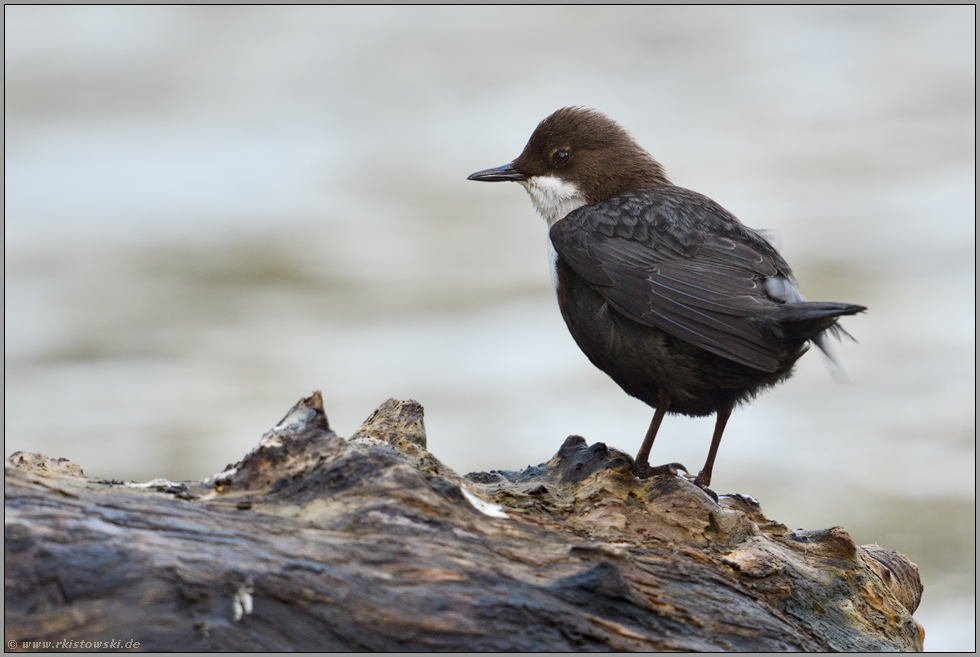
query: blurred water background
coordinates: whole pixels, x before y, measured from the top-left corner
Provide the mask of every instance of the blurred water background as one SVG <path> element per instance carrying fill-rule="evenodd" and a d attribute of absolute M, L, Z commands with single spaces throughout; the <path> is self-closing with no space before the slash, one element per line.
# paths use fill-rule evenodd
<path fill-rule="evenodd" d="M 975 7 L 310 8 L 6 6 L 5 11 L 5 455 L 24 449 L 72 459 L 91 476 L 123 479 L 202 478 L 241 458 L 297 399 L 321 388 L 333 428 L 347 436 L 387 397 L 418 399 L 425 407 L 430 450 L 458 472 L 520 468 L 547 460 L 571 432 L 635 453 L 653 413 L 594 369 L 573 343 L 560 317 L 549 278 L 545 226 L 518 185 L 468 183 L 467 174 L 514 159 L 541 118 L 566 104 L 598 108 L 623 124 L 664 164 L 675 183 L 708 194 L 753 227 L 770 229 L 809 299 L 864 303 L 870 312 L 843 322 L 857 340 L 837 349 L 849 381 L 839 384 L 816 352 L 802 359 L 795 378 L 734 414 L 719 453 L 713 488 L 756 496 L 769 516 L 797 528 L 845 527 L 857 541 L 901 550 L 920 566 L 926 592 L 916 617 L 927 629 L 927 650 L 975 649 Z M 714 420 L 667 417 L 651 459 L 701 467 Z"/>

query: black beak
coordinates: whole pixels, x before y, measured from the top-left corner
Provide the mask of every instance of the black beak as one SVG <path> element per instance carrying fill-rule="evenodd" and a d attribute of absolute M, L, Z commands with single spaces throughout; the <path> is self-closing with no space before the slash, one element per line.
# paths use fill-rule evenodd
<path fill-rule="evenodd" d="M 513 169 L 510 163 L 495 168 L 479 171 L 468 176 L 467 180 L 491 182 L 510 181 L 521 181 L 527 179 L 523 174 Z"/>

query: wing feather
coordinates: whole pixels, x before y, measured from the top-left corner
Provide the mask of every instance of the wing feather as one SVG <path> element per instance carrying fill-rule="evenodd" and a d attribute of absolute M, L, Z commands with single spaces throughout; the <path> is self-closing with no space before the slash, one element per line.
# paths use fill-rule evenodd
<path fill-rule="evenodd" d="M 715 354 L 763 371 L 775 371 L 786 354 L 785 344 L 762 326 L 783 301 L 768 294 L 766 281 L 774 276 L 792 280 L 788 266 L 765 239 L 744 226 L 710 199 L 681 188 L 668 187 L 654 193 L 628 194 L 580 208 L 551 226 L 551 240 L 559 256 L 578 274 L 597 287 L 612 307 L 633 321 L 657 328 Z"/>

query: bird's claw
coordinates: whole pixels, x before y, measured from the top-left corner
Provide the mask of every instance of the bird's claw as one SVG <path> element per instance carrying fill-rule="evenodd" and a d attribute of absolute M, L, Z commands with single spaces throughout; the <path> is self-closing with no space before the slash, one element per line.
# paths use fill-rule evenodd
<path fill-rule="evenodd" d="M 705 476 L 703 471 L 701 471 L 696 478 L 693 479 L 693 483 L 707 493 L 716 503 L 719 502 L 718 495 L 707 486 L 710 482 L 710 476 Z"/>
<path fill-rule="evenodd" d="M 634 463 L 632 469 L 633 474 L 642 480 L 653 476 L 664 475 L 678 476 L 678 471 L 688 472 L 685 466 L 679 463 L 670 463 L 654 467 L 649 465 L 649 463 Z"/>

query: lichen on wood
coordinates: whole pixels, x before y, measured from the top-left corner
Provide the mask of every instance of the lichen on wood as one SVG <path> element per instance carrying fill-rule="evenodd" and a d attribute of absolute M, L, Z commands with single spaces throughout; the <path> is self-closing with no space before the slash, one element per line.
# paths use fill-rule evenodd
<path fill-rule="evenodd" d="M 422 407 L 416 402 L 387 400 L 349 440 L 331 431 L 319 392 L 297 404 L 241 461 L 205 481 L 134 484 L 86 478 L 78 465 L 22 452 L 9 457 L 5 470 L 5 639 L 40 641 L 135 639 L 144 650 L 471 650 L 492 651 L 651 650 L 745 651 L 808 650 L 922 650 L 923 630 L 911 617 L 923 592 L 916 567 L 903 556 L 877 546 L 857 546 L 842 528 L 796 532 L 765 517 L 755 499 L 723 494 L 717 502 L 682 476 L 634 477 L 627 453 L 571 435 L 549 462 L 517 472 L 495 471 L 460 476 L 427 451 Z"/>

